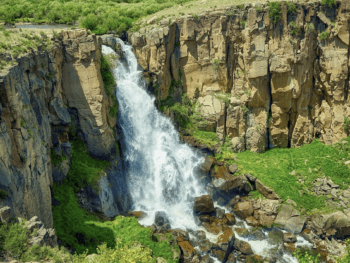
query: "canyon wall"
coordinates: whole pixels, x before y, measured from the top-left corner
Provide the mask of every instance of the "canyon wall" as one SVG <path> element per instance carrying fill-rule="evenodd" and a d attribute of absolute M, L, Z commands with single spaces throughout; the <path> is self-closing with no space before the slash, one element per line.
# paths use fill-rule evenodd
<path fill-rule="evenodd" d="M 233 151 L 249 150 L 262 153 L 266 148 L 279 147 L 296 147 L 310 142 L 317 137 L 326 144 L 332 144 L 347 136 L 347 131 L 344 127 L 344 118 L 350 118 L 350 100 L 348 96 L 349 78 L 349 27 L 350 3 L 343 1 L 330 8 L 319 3 L 295 3 L 296 11 L 288 10 L 287 2 L 281 2 L 281 17 L 275 24 L 270 16 L 268 6 L 260 4 L 246 4 L 245 6 L 217 9 L 213 12 L 181 17 L 172 22 L 164 18 L 159 24 L 144 28 L 135 33 L 129 33 L 128 40 L 133 46 L 140 64 L 153 78 L 157 99 L 163 101 L 173 94 L 175 88 L 188 94 L 189 99 L 196 99 L 199 106 L 198 110 L 207 123 L 199 129 L 215 132 L 222 143 L 227 135 L 231 139 Z"/>
<path fill-rule="evenodd" d="M 110 103 L 103 87 L 103 83 L 100 71 L 101 46 L 102 40 L 94 35 L 90 35 L 84 30 L 71 30 L 62 32 L 61 38 L 52 39 L 53 43 L 52 50 L 39 49 L 15 59 L 17 64 L 0 73 L 0 189 L 3 193 L 0 197 L 0 207 L 10 206 L 15 215 L 28 219 L 36 215 L 49 229 L 53 226 L 51 206 L 51 188 L 54 181 L 60 182 L 66 177 L 69 170 L 71 155 L 71 145 L 68 133 L 70 129 L 74 129 L 84 141 L 91 156 L 109 161 L 116 152 L 116 134 L 107 123 L 107 111 Z M 98 185 L 103 189 L 93 201 L 109 216 L 114 216 L 119 213 L 112 194 L 116 195 L 116 190 L 111 188 L 103 175 Z M 64 156 L 69 157 L 61 163 L 53 164 L 51 156 Z M 108 178 L 111 176 L 116 167 L 111 167 Z"/>

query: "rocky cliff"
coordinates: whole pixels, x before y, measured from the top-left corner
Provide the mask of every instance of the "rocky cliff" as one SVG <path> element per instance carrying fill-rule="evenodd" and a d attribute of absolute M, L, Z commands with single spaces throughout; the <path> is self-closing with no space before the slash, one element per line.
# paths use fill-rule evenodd
<path fill-rule="evenodd" d="M 29 218 L 36 216 L 50 229 L 53 225 L 51 206 L 51 188 L 54 181 L 60 182 L 66 177 L 69 170 L 71 155 L 71 145 L 68 133 L 70 129 L 75 131 L 83 139 L 90 155 L 96 158 L 107 160 L 112 160 L 116 154 L 116 134 L 107 123 L 107 110 L 111 105 L 103 87 L 103 83 L 100 71 L 101 45 L 102 40 L 94 35 L 89 35 L 86 30 L 73 30 L 62 32 L 60 38 L 53 39 L 53 50 L 45 50 L 41 48 L 19 58 L 13 58 L 16 64 L 0 74 L 0 191 L 0 207 L 9 206 L 17 217 Z M 99 183 L 100 192 L 91 194 L 95 207 L 110 216 L 116 216 L 119 212 L 113 199 L 118 194 L 115 187 L 109 186 L 106 178 L 102 176 Z M 108 176 L 118 168 L 112 165 L 109 170 Z M 81 196 L 87 191 L 82 189 Z M 83 197 L 80 202 L 86 204 Z M 59 161 L 53 161 L 57 157 Z"/>
<path fill-rule="evenodd" d="M 190 99 L 197 99 L 198 111 L 206 121 L 200 130 L 215 131 L 219 140 L 223 141 L 228 135 L 235 151 L 249 150 L 262 153 L 266 148 L 299 146 L 318 138 L 326 144 L 335 143 L 347 135 L 348 129 L 343 121 L 350 118 L 350 103 L 348 95 L 349 79 L 349 23 L 350 5 L 345 0 L 331 7 L 317 3 L 294 3 L 295 10 L 282 1 L 280 7 L 280 19 L 270 12 L 268 5 L 250 4 L 222 9 L 217 9 L 213 12 L 183 16 L 175 21 L 162 20 L 159 24 L 144 28 L 135 33 L 129 33 L 128 39 L 132 44 L 141 66 L 152 75 L 158 101 L 162 101 L 175 92 L 186 92 Z"/>

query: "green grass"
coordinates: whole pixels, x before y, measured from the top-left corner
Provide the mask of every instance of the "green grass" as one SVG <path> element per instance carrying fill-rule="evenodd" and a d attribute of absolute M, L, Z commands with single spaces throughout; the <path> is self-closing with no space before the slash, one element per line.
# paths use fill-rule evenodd
<path fill-rule="evenodd" d="M 238 160 L 236 162 L 241 174 L 249 173 L 256 177 L 266 185 L 271 188 L 284 200 L 291 199 L 295 201 L 301 209 L 303 206 L 308 212 L 315 208 L 321 210 L 325 210 L 325 197 L 319 197 L 307 192 L 314 187 L 312 183 L 315 179 L 325 175 L 330 178 L 343 189 L 347 188 L 350 184 L 349 169 L 343 162 L 350 159 L 350 137 L 344 139 L 349 142 L 346 144 L 339 143 L 334 146 L 327 146 L 317 140 L 311 143 L 298 148 L 283 149 L 279 148 L 270 149 L 263 153 L 254 153 L 247 151 L 240 153 L 234 153 L 228 149 L 230 143 L 227 137 L 225 143 L 222 147 L 223 153 L 214 155 L 218 161 L 225 161 L 229 163 L 235 163 L 232 157 L 237 156 Z M 198 140 L 210 146 L 218 143 L 216 133 L 196 130 L 191 134 Z M 299 177 L 305 180 L 304 184 L 298 183 Z M 299 193 L 299 190 L 304 191 L 301 197 Z M 295 175 L 289 174 L 295 170 Z M 345 187 L 343 181 L 348 184 Z M 311 167 L 312 173 L 308 172 Z"/>
<path fill-rule="evenodd" d="M 83 186 L 82 181 L 86 183 L 91 186 L 95 186 L 100 178 L 105 172 L 105 170 L 110 164 L 108 161 L 100 160 L 92 158 L 89 154 L 87 150 L 84 142 L 80 140 L 75 141 L 71 141 L 72 147 L 72 164 L 69 171 L 68 176 L 71 185 L 75 185 L 79 188 Z"/>
<path fill-rule="evenodd" d="M 53 211 L 54 225 L 58 238 L 62 240 L 65 245 L 74 248 L 78 254 L 84 253 L 87 248 L 89 254 L 97 252 L 97 247 L 101 242 L 106 243 L 108 248 L 122 247 L 126 245 L 131 245 L 136 241 L 149 248 L 153 251 L 154 256 L 165 258 L 169 262 L 173 262 L 170 244 L 166 242 L 155 242 L 151 229 L 140 226 L 136 218 L 118 216 L 112 221 L 104 221 L 88 213 L 79 206 L 77 198 L 72 188 L 67 181 L 59 186 L 55 184 L 53 190 L 55 198 L 60 202 L 60 206 L 52 207 Z M 83 234 L 86 239 L 86 245 L 76 243 L 75 233 Z"/>
<path fill-rule="evenodd" d="M 152 250 L 154 256 L 165 258 L 168 262 L 172 262 L 172 251 L 169 243 L 163 242 L 156 242 L 152 234 L 152 229 L 141 227 L 135 218 L 118 216 L 112 221 L 104 221 L 96 215 L 90 214 L 79 206 L 77 197 L 74 193 L 82 187 L 82 179 L 88 184 L 94 186 L 107 167 L 108 167 L 110 162 L 94 159 L 88 154 L 84 143 L 80 140 L 76 141 L 71 141 L 72 145 L 72 164 L 67 177 L 60 186 L 55 183 L 53 187 L 53 193 L 55 197 L 61 205 L 52 207 L 54 221 L 54 225 L 58 238 L 63 241 L 63 244 L 76 250 L 78 254 L 84 253 L 87 248 L 89 253 L 97 253 L 97 248 L 102 243 L 106 243 L 108 248 L 112 248 L 128 246 L 132 246 L 135 241 Z M 86 239 L 86 244 L 77 244 L 75 234 L 83 234 Z"/>
<path fill-rule="evenodd" d="M 96 0 L 87 0 L 83 1 L 77 0 L 53 1 L 47 0 L 5 0 L 0 7 L 0 21 L 9 23 L 20 22 L 49 23 L 73 23 L 79 20 L 81 26 L 91 30 L 95 33 L 101 34 L 105 33 L 109 30 L 113 30 L 119 32 L 125 31 L 132 27 L 133 22 L 145 16 L 153 14 L 161 10 L 192 1 L 190 0 L 117 0 L 112 1 Z"/>

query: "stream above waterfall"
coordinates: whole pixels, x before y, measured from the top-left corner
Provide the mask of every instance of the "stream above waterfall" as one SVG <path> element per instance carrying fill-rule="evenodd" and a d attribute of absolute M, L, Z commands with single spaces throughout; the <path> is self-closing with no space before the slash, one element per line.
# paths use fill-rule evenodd
<path fill-rule="evenodd" d="M 113 74 L 117 84 L 116 95 L 119 104 L 118 121 L 122 131 L 123 137 L 121 146 L 125 165 L 125 170 L 128 180 L 128 185 L 132 198 L 134 211 L 142 211 L 147 215 L 138 221 L 145 226 L 151 226 L 155 221 L 157 213 L 161 213 L 167 218 L 172 229 L 181 229 L 190 232 L 201 230 L 206 233 L 206 237 L 211 243 L 216 243 L 221 233 L 215 234 L 208 232 L 204 227 L 199 225 L 193 213 L 193 204 L 196 197 L 207 194 L 207 187 L 198 178 L 197 171 L 204 161 L 204 156 L 180 141 L 178 133 L 169 118 L 160 113 L 155 106 L 155 99 L 153 95 L 149 94 L 141 78 L 142 74 L 138 69 L 138 63 L 131 46 L 128 45 L 118 38 L 117 43 L 121 45 L 122 55 L 115 63 Z M 236 239 L 249 243 L 254 253 L 268 259 L 273 254 L 274 262 L 299 262 L 291 254 L 283 249 L 283 243 L 273 243 L 269 233 L 273 231 L 282 231 L 275 229 L 267 229 L 259 231 L 265 238 L 261 240 L 253 238 L 251 234 L 252 227 L 248 226 L 246 222 L 237 218 L 235 226 L 230 226 L 234 232 Z M 297 236 L 296 246 L 310 247 L 310 243 L 300 236 Z M 102 55 L 117 54 L 112 48 L 102 45 Z M 243 235 L 239 234 L 235 229 L 241 226 L 247 230 L 249 234 Z M 233 212 L 227 207 L 221 207 L 215 203 L 215 207 L 223 209 L 225 213 Z M 210 254 L 212 259 L 216 255 Z"/>

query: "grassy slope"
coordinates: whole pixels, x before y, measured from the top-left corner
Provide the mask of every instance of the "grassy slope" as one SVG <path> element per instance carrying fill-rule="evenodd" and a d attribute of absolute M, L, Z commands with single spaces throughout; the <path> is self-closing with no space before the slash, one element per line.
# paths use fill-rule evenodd
<path fill-rule="evenodd" d="M 82 27 L 88 28 L 97 33 L 104 33 L 109 30 L 114 30 L 120 32 L 127 30 L 131 27 L 133 22 L 143 17 L 167 8 L 174 7 L 192 0 L 115 0 L 111 1 L 95 0 L 71 0 L 61 1 L 39 0 L 5 0 L 0 7 L 0 21 L 9 23 L 20 22 L 51 23 L 68 23 L 72 24 L 77 21 L 81 22 Z"/>
<path fill-rule="evenodd" d="M 153 256 L 165 258 L 168 262 L 172 262 L 172 251 L 168 242 L 155 242 L 152 235 L 152 229 L 141 227 L 135 218 L 118 216 L 112 221 L 106 221 L 99 219 L 97 215 L 90 214 L 80 207 L 75 192 L 81 188 L 81 179 L 90 184 L 94 184 L 107 166 L 108 162 L 94 159 L 89 156 L 82 142 L 76 141 L 72 143 L 72 165 L 67 178 L 62 185 L 54 184 L 53 191 L 55 198 L 60 202 L 60 206 L 52 207 L 54 221 L 54 225 L 58 238 L 63 241 L 64 245 L 74 248 L 78 253 L 82 253 L 87 249 L 92 253 L 96 253 L 98 245 L 104 242 L 111 248 L 115 248 L 117 244 L 115 240 L 119 239 L 119 248 L 126 245 L 130 246 L 136 241 L 149 248 L 153 251 Z M 85 245 L 76 243 L 76 234 L 83 234 L 87 240 Z"/>
<path fill-rule="evenodd" d="M 327 146 L 316 140 L 310 144 L 297 148 L 285 149 L 277 148 L 268 150 L 264 153 L 259 154 L 248 151 L 240 153 L 234 153 L 227 150 L 229 143 L 226 143 L 222 148 L 224 153 L 215 155 L 218 160 L 224 160 L 229 163 L 237 163 L 240 174 L 250 173 L 258 178 L 265 184 L 273 189 L 283 200 L 290 199 L 294 200 L 300 208 L 305 208 L 307 212 L 316 208 L 321 210 L 325 210 L 325 198 L 312 195 L 311 191 L 313 187 L 312 181 L 323 176 L 329 177 L 343 189 L 348 188 L 350 183 L 349 168 L 343 162 L 350 159 L 350 136 L 343 141 L 349 142 L 345 144 L 339 143 L 334 146 L 329 145 Z M 211 132 L 195 131 L 192 135 L 205 143 L 212 145 L 218 143 L 215 133 Z M 299 179 L 303 179 L 305 183 L 299 183 Z M 232 160 L 234 156 L 237 156 L 237 161 Z M 302 196 L 298 191 L 303 191 Z M 295 174 L 289 174 L 295 170 Z M 343 182 L 347 183 L 344 186 Z"/>

